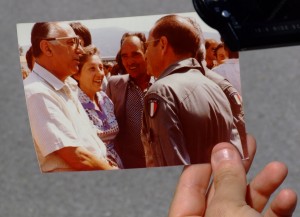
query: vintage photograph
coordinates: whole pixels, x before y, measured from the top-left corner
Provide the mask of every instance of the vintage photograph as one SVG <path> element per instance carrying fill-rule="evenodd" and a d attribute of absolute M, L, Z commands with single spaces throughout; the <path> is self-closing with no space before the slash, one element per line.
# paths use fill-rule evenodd
<path fill-rule="evenodd" d="M 243 159 L 248 158 L 238 51 L 233 53 L 222 40 L 218 32 L 205 24 L 196 13 L 181 13 L 147 16 L 89 20 L 58 21 L 17 24 L 18 44 L 25 95 L 34 146 L 41 172 L 50 172 L 127 169 L 196 164 L 210 162 L 211 151 L 215 145 L 221 142 L 229 142 L 238 149 Z"/>

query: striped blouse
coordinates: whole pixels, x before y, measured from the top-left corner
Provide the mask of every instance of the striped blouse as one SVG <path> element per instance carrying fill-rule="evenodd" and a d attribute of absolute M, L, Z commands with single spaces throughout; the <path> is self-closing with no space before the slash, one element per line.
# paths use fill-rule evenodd
<path fill-rule="evenodd" d="M 106 94 L 105 92 L 101 91 L 97 92 L 98 104 L 100 105 L 101 109 L 97 108 L 88 96 L 79 88 L 78 97 L 80 101 L 88 115 L 90 119 L 97 128 L 97 132 L 102 141 L 107 144 L 107 145 L 111 143 L 114 138 L 115 138 L 119 131 L 118 123 L 114 114 L 114 106 L 112 102 Z"/>

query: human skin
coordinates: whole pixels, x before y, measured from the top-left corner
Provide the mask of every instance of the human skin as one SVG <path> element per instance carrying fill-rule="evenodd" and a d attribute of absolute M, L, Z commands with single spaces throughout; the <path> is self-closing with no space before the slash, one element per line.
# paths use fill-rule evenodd
<path fill-rule="evenodd" d="M 245 162 L 242 161 L 239 154 L 231 144 L 227 143 L 221 143 L 215 146 L 212 153 L 211 165 L 207 164 L 202 164 L 187 166 L 184 169 L 179 181 L 174 198 L 169 211 L 169 217 L 201 216 L 210 217 L 220 216 L 225 217 L 256 217 L 260 216 L 269 217 L 287 217 L 292 216 L 296 206 L 297 200 L 297 195 L 292 189 L 283 189 L 278 194 L 271 202 L 264 215 L 261 212 L 265 207 L 271 195 L 280 185 L 284 180 L 288 172 L 287 168 L 283 163 L 277 162 L 273 162 L 269 164 L 247 185 L 246 180 L 246 172 L 249 168 L 252 162 L 255 152 L 256 143 L 253 137 L 248 136 L 248 143 L 250 156 L 250 160 Z M 211 171 L 213 172 L 214 178 L 213 185 L 207 195 L 207 188 L 208 188 Z"/>

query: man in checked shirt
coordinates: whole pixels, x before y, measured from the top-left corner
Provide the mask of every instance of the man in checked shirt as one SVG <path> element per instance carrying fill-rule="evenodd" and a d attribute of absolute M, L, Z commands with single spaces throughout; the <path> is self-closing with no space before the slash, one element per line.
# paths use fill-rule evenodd
<path fill-rule="evenodd" d="M 145 44 L 146 38 L 144 33 L 126 33 L 122 36 L 121 45 L 119 53 L 121 57 L 121 62 L 118 63 L 127 74 L 123 75 L 111 76 L 109 80 L 106 92 L 113 102 L 115 107 L 115 113 L 119 126 L 120 131 L 114 142 L 117 150 L 121 158 L 125 168 L 142 168 L 146 166 L 145 161 L 145 155 L 143 145 L 141 141 L 141 130 L 142 116 L 144 100 L 144 96 L 149 86 L 150 80 L 151 77 L 146 72 L 145 49 Z"/>

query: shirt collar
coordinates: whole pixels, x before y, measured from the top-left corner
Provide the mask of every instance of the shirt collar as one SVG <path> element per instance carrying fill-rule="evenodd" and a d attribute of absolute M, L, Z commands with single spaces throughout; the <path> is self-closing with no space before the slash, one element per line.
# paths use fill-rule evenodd
<path fill-rule="evenodd" d="M 60 90 L 61 89 L 65 86 L 67 85 L 68 86 L 72 89 L 77 89 L 77 81 L 70 77 L 69 77 L 66 78 L 64 83 L 60 80 L 54 75 L 46 69 L 37 63 L 35 63 L 32 71 L 37 74 L 37 75 L 43 79 L 56 90 Z"/>
<path fill-rule="evenodd" d="M 129 88 L 133 87 L 137 87 L 137 86 L 131 76 L 130 75 L 128 80 L 129 86 Z M 146 90 L 155 82 L 155 78 L 152 76 L 151 76 L 148 84 L 148 88 L 146 88 Z"/>

